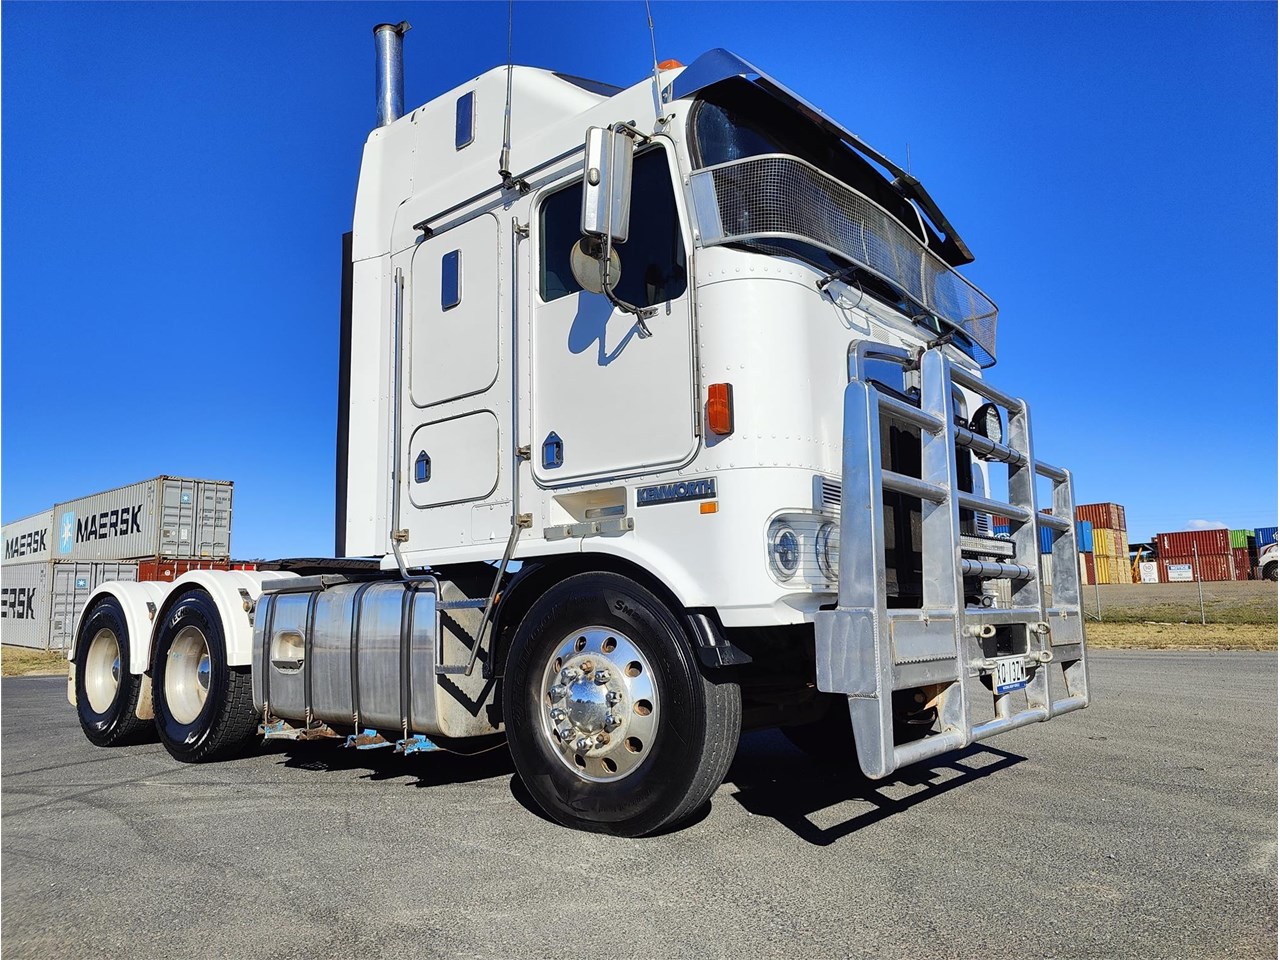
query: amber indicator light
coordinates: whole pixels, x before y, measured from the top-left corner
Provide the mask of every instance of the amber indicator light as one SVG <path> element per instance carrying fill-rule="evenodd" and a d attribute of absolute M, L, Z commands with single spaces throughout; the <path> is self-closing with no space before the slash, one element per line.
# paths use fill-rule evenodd
<path fill-rule="evenodd" d="M 709 385 L 707 405 L 707 416 L 709 429 L 715 434 L 723 436 L 731 434 L 734 430 L 733 389 L 730 383 L 717 383 Z"/>

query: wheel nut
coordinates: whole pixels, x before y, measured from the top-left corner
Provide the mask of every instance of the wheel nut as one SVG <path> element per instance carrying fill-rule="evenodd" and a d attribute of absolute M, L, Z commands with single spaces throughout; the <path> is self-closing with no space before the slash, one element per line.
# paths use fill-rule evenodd
<path fill-rule="evenodd" d="M 621 718 L 613 714 L 609 714 L 606 716 L 605 723 L 606 729 L 612 730 L 621 725 Z"/>
<path fill-rule="evenodd" d="M 595 670 L 594 679 L 597 684 L 602 684 L 607 683 L 610 678 L 609 670 L 604 669 Z"/>
<path fill-rule="evenodd" d="M 581 673 L 576 667 L 565 667 L 561 672 L 561 679 L 567 683 L 578 679 L 581 677 Z"/>
<path fill-rule="evenodd" d="M 569 741 L 573 735 L 573 729 L 567 724 L 557 729 L 556 732 L 557 736 L 563 741 Z"/>
<path fill-rule="evenodd" d="M 621 699 L 621 694 L 617 691 L 609 691 L 606 695 L 606 702 L 611 705 L 618 703 Z"/>
<path fill-rule="evenodd" d="M 549 689 L 549 696 L 553 702 L 561 700 L 566 696 L 567 690 L 565 686 L 560 684 L 556 684 Z"/>
<path fill-rule="evenodd" d="M 581 737 L 576 741 L 575 746 L 576 750 L 580 753 L 584 753 L 590 749 L 592 745 L 591 741 L 584 737 Z"/>
<path fill-rule="evenodd" d="M 560 708 L 554 708 L 550 714 L 551 718 L 557 725 L 566 719 L 567 715 L 566 711 Z"/>

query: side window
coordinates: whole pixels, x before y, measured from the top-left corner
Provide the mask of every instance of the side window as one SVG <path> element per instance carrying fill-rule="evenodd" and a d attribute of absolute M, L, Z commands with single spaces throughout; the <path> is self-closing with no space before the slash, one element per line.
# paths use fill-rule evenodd
<path fill-rule="evenodd" d="M 461 250 L 453 250 L 444 255 L 441 262 L 441 310 L 448 310 L 458 305 L 461 301 Z"/>
<path fill-rule="evenodd" d="M 621 277 L 614 290 L 621 299 L 638 306 L 650 306 L 679 297 L 687 288 L 686 259 L 672 183 L 664 151 L 656 148 L 637 155 L 634 165 L 631 222 L 627 242 L 615 244 L 622 263 Z M 550 302 L 581 290 L 570 269 L 570 250 L 580 239 L 582 189 L 580 180 L 546 198 L 539 213 L 540 290 L 543 301 Z"/>

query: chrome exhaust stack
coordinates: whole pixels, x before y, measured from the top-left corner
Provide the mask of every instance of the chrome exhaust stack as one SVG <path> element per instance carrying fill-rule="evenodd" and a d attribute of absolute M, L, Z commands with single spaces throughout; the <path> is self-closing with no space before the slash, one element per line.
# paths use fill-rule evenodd
<path fill-rule="evenodd" d="M 403 70 L 403 36 L 412 27 L 406 20 L 397 24 L 381 23 L 373 28 L 375 41 L 376 61 L 377 127 L 386 126 L 400 117 L 404 113 Z"/>

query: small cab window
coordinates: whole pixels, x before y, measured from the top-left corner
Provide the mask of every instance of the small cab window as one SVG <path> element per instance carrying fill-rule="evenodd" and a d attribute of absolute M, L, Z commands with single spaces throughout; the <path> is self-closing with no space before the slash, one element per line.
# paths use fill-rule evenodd
<path fill-rule="evenodd" d="M 614 244 L 621 261 L 621 277 L 614 290 L 619 298 L 637 306 L 650 306 L 680 297 L 687 288 L 686 258 L 672 182 L 664 150 L 652 149 L 639 154 L 635 160 L 632 188 L 632 202 L 628 241 Z M 570 251 L 581 238 L 582 185 L 580 180 L 546 198 L 541 208 L 539 218 L 540 291 L 543 301 L 551 302 L 582 290 L 570 268 Z"/>
<path fill-rule="evenodd" d="M 458 305 L 461 301 L 461 250 L 454 250 L 445 254 L 442 258 L 441 299 L 441 310 L 448 310 Z"/>

